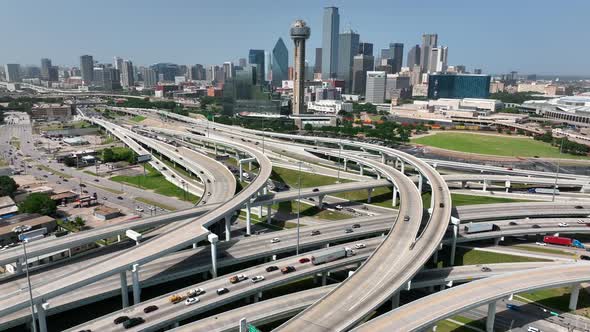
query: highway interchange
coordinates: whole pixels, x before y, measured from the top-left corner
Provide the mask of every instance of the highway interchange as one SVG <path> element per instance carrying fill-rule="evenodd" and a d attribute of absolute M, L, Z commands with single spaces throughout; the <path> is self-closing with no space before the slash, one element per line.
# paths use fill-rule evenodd
<path fill-rule="evenodd" d="M 273 321 L 290 318 L 276 329 L 283 331 L 336 331 L 357 330 L 410 331 L 424 329 L 458 313 L 490 303 L 515 293 L 551 286 L 574 285 L 590 280 L 590 268 L 581 262 L 565 264 L 515 264 L 508 267 L 494 266 L 491 273 L 482 273 L 479 267 L 460 266 L 444 270 L 423 271 L 423 267 L 444 244 L 526 235 L 562 233 L 590 233 L 590 227 L 579 224 L 579 220 L 590 222 L 590 206 L 582 203 L 518 203 L 461 207 L 453 210 L 448 182 L 498 182 L 552 184 L 552 175 L 514 170 L 484 176 L 455 174 L 441 176 L 431 165 L 436 163 L 419 159 L 396 149 L 355 141 L 254 131 L 168 114 L 191 124 L 192 132 L 155 128 L 150 129 L 186 141 L 179 147 L 140 134 L 126 127 L 95 117 L 86 118 L 106 129 L 138 153 L 152 155 L 150 163 L 173 183 L 190 182 L 194 193 L 201 197 L 200 204 L 182 210 L 32 243 L 28 249 L 34 256 L 121 234 L 128 229 L 142 229 L 164 225 L 146 241 L 136 246 L 128 246 L 93 258 L 39 272 L 33 284 L 33 300 L 38 310 L 45 314 L 42 304 L 49 302 L 52 309 L 100 296 L 101 292 L 113 295 L 131 283 L 135 305 L 96 319 L 71 330 L 89 329 L 93 331 L 124 330 L 111 322 L 119 315 L 144 316 L 147 321 L 130 330 L 152 330 L 171 327 L 181 321 L 225 304 L 254 296 L 257 301 L 261 292 L 308 276 L 325 278 L 329 272 L 355 270 L 346 280 L 336 285 L 296 293 L 301 302 L 287 296 L 274 298 L 244 307 L 253 310 L 240 313 L 228 312 L 228 317 L 253 316 L 253 320 L 268 323 L 268 316 L 255 318 L 260 306 L 267 305 L 275 309 Z M 320 236 L 312 236 L 308 225 L 300 240 L 301 250 L 325 251 L 324 246 L 353 246 L 361 242 L 365 244 L 354 256 L 319 265 L 297 262 L 313 253 L 294 255 L 296 229 L 254 235 L 251 231 L 250 209 L 257 206 L 270 208 L 277 202 L 320 197 L 331 207 L 334 193 L 382 187 L 394 187 L 394 209 L 377 209 L 375 214 L 338 221 L 336 225 L 312 226 L 322 230 Z M 358 185 L 353 182 L 273 193 L 266 188 L 277 154 L 291 148 L 290 158 L 298 156 L 307 161 L 325 161 L 325 156 L 357 165 L 362 176 L 374 178 Z M 181 293 L 195 287 L 210 289 L 195 306 L 170 305 L 167 294 L 140 303 L 139 281 L 145 286 L 154 275 L 170 281 L 161 273 L 182 262 L 191 262 L 170 271 L 173 278 L 196 273 L 209 273 L 214 277 L 175 293 Z M 237 178 L 222 164 L 207 155 L 207 149 L 197 144 L 219 147 L 242 159 L 244 163 L 254 161 L 258 167 L 253 179 L 236 194 Z M 395 301 L 401 290 L 444 284 L 451 278 L 464 284 L 406 304 L 391 312 L 367 321 L 367 317 L 388 301 Z M 6 285 L 4 295 L 0 295 L 0 323 L 25 319 L 29 298 L 22 288 Z M 261 259 L 267 263 L 256 264 L 237 273 L 267 276 L 261 283 L 244 282 L 230 286 L 226 276 L 216 277 L 218 268 Z M 462 224 L 476 221 L 494 221 L 501 225 L 499 231 L 465 235 Z M 235 327 L 235 322 L 220 321 L 188 325 L 179 330 L 206 330 L 225 330 L 221 326 Z M 236 227 L 236 211 L 247 210 L 246 234 L 252 236 L 232 239 L 232 232 Z M 200 180 L 194 181 L 170 168 L 163 169 L 162 154 Z M 584 187 L 588 178 L 565 176 L 558 179 L 560 186 Z M 283 266 L 290 263 L 298 269 L 291 274 L 268 274 L 264 269 L 271 265 Z M 12 263 L 19 259 L 18 247 L 0 252 L 0 263 Z M 152 303 L 161 308 L 152 315 L 144 315 L 141 310 Z M 231 289 L 229 295 L 217 296 L 213 290 L 225 286 Z M 431 189 L 431 201 L 423 206 L 421 193 Z M 451 220 L 458 224 L 456 241 L 452 241 Z M 361 226 L 349 234 L 342 231 L 356 224 Z M 566 228 L 556 226 L 565 220 L 571 225 Z M 464 282 L 485 277 L 494 282 L 480 281 Z M 271 244 L 269 240 L 280 236 L 281 242 Z M 266 152 L 259 144 L 263 135 Z M 477 170 L 491 172 L 495 170 L 485 167 Z M 482 296 L 465 296 L 475 291 Z M 84 296 L 77 290 L 88 288 Z M 535 277 L 518 279 L 522 274 Z M 199 245 L 188 255 L 193 244 Z"/>

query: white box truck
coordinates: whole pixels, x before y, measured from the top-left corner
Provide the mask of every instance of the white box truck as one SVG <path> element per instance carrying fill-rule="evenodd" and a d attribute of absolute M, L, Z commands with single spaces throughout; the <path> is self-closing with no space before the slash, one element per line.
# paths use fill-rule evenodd
<path fill-rule="evenodd" d="M 335 248 L 316 254 L 311 257 L 311 260 L 314 265 L 317 265 L 333 261 L 341 258 L 348 257 L 355 255 L 355 251 L 348 247 L 343 248 Z"/>

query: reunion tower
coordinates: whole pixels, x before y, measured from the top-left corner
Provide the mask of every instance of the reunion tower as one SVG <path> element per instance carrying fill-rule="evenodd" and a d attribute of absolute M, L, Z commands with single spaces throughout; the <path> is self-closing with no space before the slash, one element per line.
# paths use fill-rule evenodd
<path fill-rule="evenodd" d="M 304 114 L 304 93 L 303 95 L 305 76 L 305 42 L 310 36 L 310 29 L 303 20 L 297 20 L 291 25 L 290 34 L 294 42 L 294 82 L 293 105 L 292 111 L 293 115 Z"/>

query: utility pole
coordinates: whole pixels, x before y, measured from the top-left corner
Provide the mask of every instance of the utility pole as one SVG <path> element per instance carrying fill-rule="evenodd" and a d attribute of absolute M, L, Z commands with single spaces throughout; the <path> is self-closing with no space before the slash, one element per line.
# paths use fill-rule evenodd
<path fill-rule="evenodd" d="M 296 251 L 296 255 L 299 255 L 300 243 L 300 214 L 301 196 L 300 198 L 301 192 L 301 166 L 302 162 L 300 161 L 299 161 L 298 182 L 298 196 L 297 203 L 298 201 L 297 214 L 297 238 Z"/>
<path fill-rule="evenodd" d="M 557 166 L 554 184 L 552 196 L 552 202 L 555 202 L 555 194 L 556 196 L 558 178 L 560 167 L 560 158 L 558 158 L 557 162 Z M 560 142 L 559 156 L 561 156 L 562 149 L 563 143 L 563 139 L 565 138 L 562 138 Z"/>
<path fill-rule="evenodd" d="M 29 240 L 25 238 L 22 242 L 23 243 L 23 247 L 25 264 L 25 269 L 28 286 L 30 304 L 32 321 L 31 323 L 33 331 L 33 332 L 37 332 L 37 325 L 35 315 L 33 299 L 32 292 L 32 288 L 29 273 L 28 262 L 28 258 L 26 248 L 26 244 Z M 20 264 L 19 260 L 16 264 Z"/>

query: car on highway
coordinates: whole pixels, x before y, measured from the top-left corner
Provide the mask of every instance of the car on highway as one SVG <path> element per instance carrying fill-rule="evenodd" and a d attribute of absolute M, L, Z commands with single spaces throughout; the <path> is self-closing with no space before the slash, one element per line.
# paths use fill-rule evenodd
<path fill-rule="evenodd" d="M 410 221 L 410 217 L 407 215 L 403 217 L 405 218 L 403 219 L 405 222 L 409 222 Z"/>
<path fill-rule="evenodd" d="M 509 222 L 509 225 L 513 226 L 518 225 L 518 223 L 514 221 L 510 221 L 512 222 Z"/>
<path fill-rule="evenodd" d="M 311 236 L 314 236 L 319 235 L 322 233 L 318 230 L 312 230 L 311 232 Z"/>
<path fill-rule="evenodd" d="M 99 179 L 94 179 L 94 182 L 99 182 Z"/>
<path fill-rule="evenodd" d="M 319 189 L 317 188 L 315 188 L 311 191 L 314 192 L 319 192 Z"/>
<path fill-rule="evenodd" d="M 531 226 L 533 227 L 531 228 L 541 228 L 541 226 L 537 224 L 535 224 Z"/>
<path fill-rule="evenodd" d="M 357 243 L 359 244 L 355 244 L 355 249 L 361 249 L 366 248 L 366 245 L 363 243 Z"/>
<path fill-rule="evenodd" d="M 583 206 L 579 205 L 577 205 L 576 204 L 575 209 L 583 209 Z"/>
<path fill-rule="evenodd" d="M 568 227 L 569 225 L 568 223 L 562 222 L 557 225 L 560 227 Z"/>
<path fill-rule="evenodd" d="M 258 276 L 254 276 L 256 277 L 251 278 L 252 283 L 255 283 L 265 280 L 265 277 L 260 275 Z"/>
<path fill-rule="evenodd" d="M 199 302 L 199 298 L 197 297 L 188 297 L 185 301 L 185 305 L 191 305 L 196 303 Z"/>
<path fill-rule="evenodd" d="M 354 232 L 352 228 L 346 228 L 345 231 L 345 233 L 353 233 Z"/>
<path fill-rule="evenodd" d="M 104 197 L 101 199 L 106 200 L 107 200 L 107 197 Z"/>
<path fill-rule="evenodd" d="M 115 325 L 121 324 L 122 323 L 130 319 L 128 316 L 120 316 L 114 319 L 116 320 L 113 321 Z"/>
<path fill-rule="evenodd" d="M 297 261 L 300 261 L 298 262 L 302 264 L 310 262 L 310 259 L 306 257 L 302 257 L 304 258 L 301 258 Z"/>
<path fill-rule="evenodd" d="M 229 291 L 229 289 L 225 288 L 220 288 L 216 290 L 216 291 L 218 295 L 222 295 L 228 293 Z"/>
<path fill-rule="evenodd" d="M 145 322 L 145 321 L 143 318 L 139 317 L 133 317 L 123 323 L 124 328 L 127 329 L 141 324 Z"/>
<path fill-rule="evenodd" d="M 187 296 L 190 297 L 195 297 L 201 295 L 205 293 L 205 290 L 202 288 L 198 288 L 196 289 L 192 289 L 187 292 Z"/>
<path fill-rule="evenodd" d="M 484 272 L 490 272 L 492 271 L 491 268 L 485 266 L 481 268 L 481 271 Z"/>
<path fill-rule="evenodd" d="M 236 275 L 229 278 L 230 283 L 234 284 L 242 281 L 248 278 L 247 277 L 246 275 L 240 274 L 241 275 Z"/>
<path fill-rule="evenodd" d="M 81 191 L 86 194 L 89 192 L 86 190 Z"/>
<path fill-rule="evenodd" d="M 181 302 L 187 297 L 180 295 L 176 294 L 169 297 L 169 302 L 173 303 L 171 304 L 176 304 Z"/>
<path fill-rule="evenodd" d="M 280 269 L 276 266 L 269 266 L 265 268 L 266 272 L 270 272 L 275 271 Z"/>
<path fill-rule="evenodd" d="M 340 205 L 336 205 L 335 208 L 337 210 L 341 210 L 344 208 Z"/>
<path fill-rule="evenodd" d="M 547 244 L 543 242 L 536 242 L 535 244 L 539 246 L 546 246 Z"/>
<path fill-rule="evenodd" d="M 82 183 L 81 182 L 80 187 L 86 187 L 86 185 Z"/>
<path fill-rule="evenodd" d="M 211 196 L 211 192 L 207 192 L 207 196 Z"/>
<path fill-rule="evenodd" d="M 280 239 L 278 238 L 274 238 L 270 240 L 270 243 L 276 243 L 280 242 Z"/>
<path fill-rule="evenodd" d="M 542 332 L 537 328 L 532 326 L 528 326 L 527 332 Z"/>
<path fill-rule="evenodd" d="M 362 226 L 360 224 L 356 223 L 357 224 L 353 224 L 352 227 L 353 228 L 359 228 Z"/>
<path fill-rule="evenodd" d="M 587 222 L 583 221 L 585 220 L 579 219 L 577 221 L 578 224 L 584 224 Z"/>
<path fill-rule="evenodd" d="M 590 256 L 586 255 L 580 255 L 580 259 L 585 260 L 590 260 Z"/>
<path fill-rule="evenodd" d="M 144 209 L 138 206 L 135 210 L 138 212 L 144 212 Z"/>
<path fill-rule="evenodd" d="M 117 199 L 122 200 L 123 200 L 123 197 L 121 196 L 117 196 Z"/>
<path fill-rule="evenodd" d="M 148 313 L 150 313 L 154 311 L 158 310 L 158 306 L 154 305 L 152 305 L 145 307 L 143 310 L 143 312 L 147 314 Z"/>
<path fill-rule="evenodd" d="M 295 267 L 293 266 L 286 266 L 282 268 L 281 271 L 284 274 L 286 274 L 296 271 Z"/>

